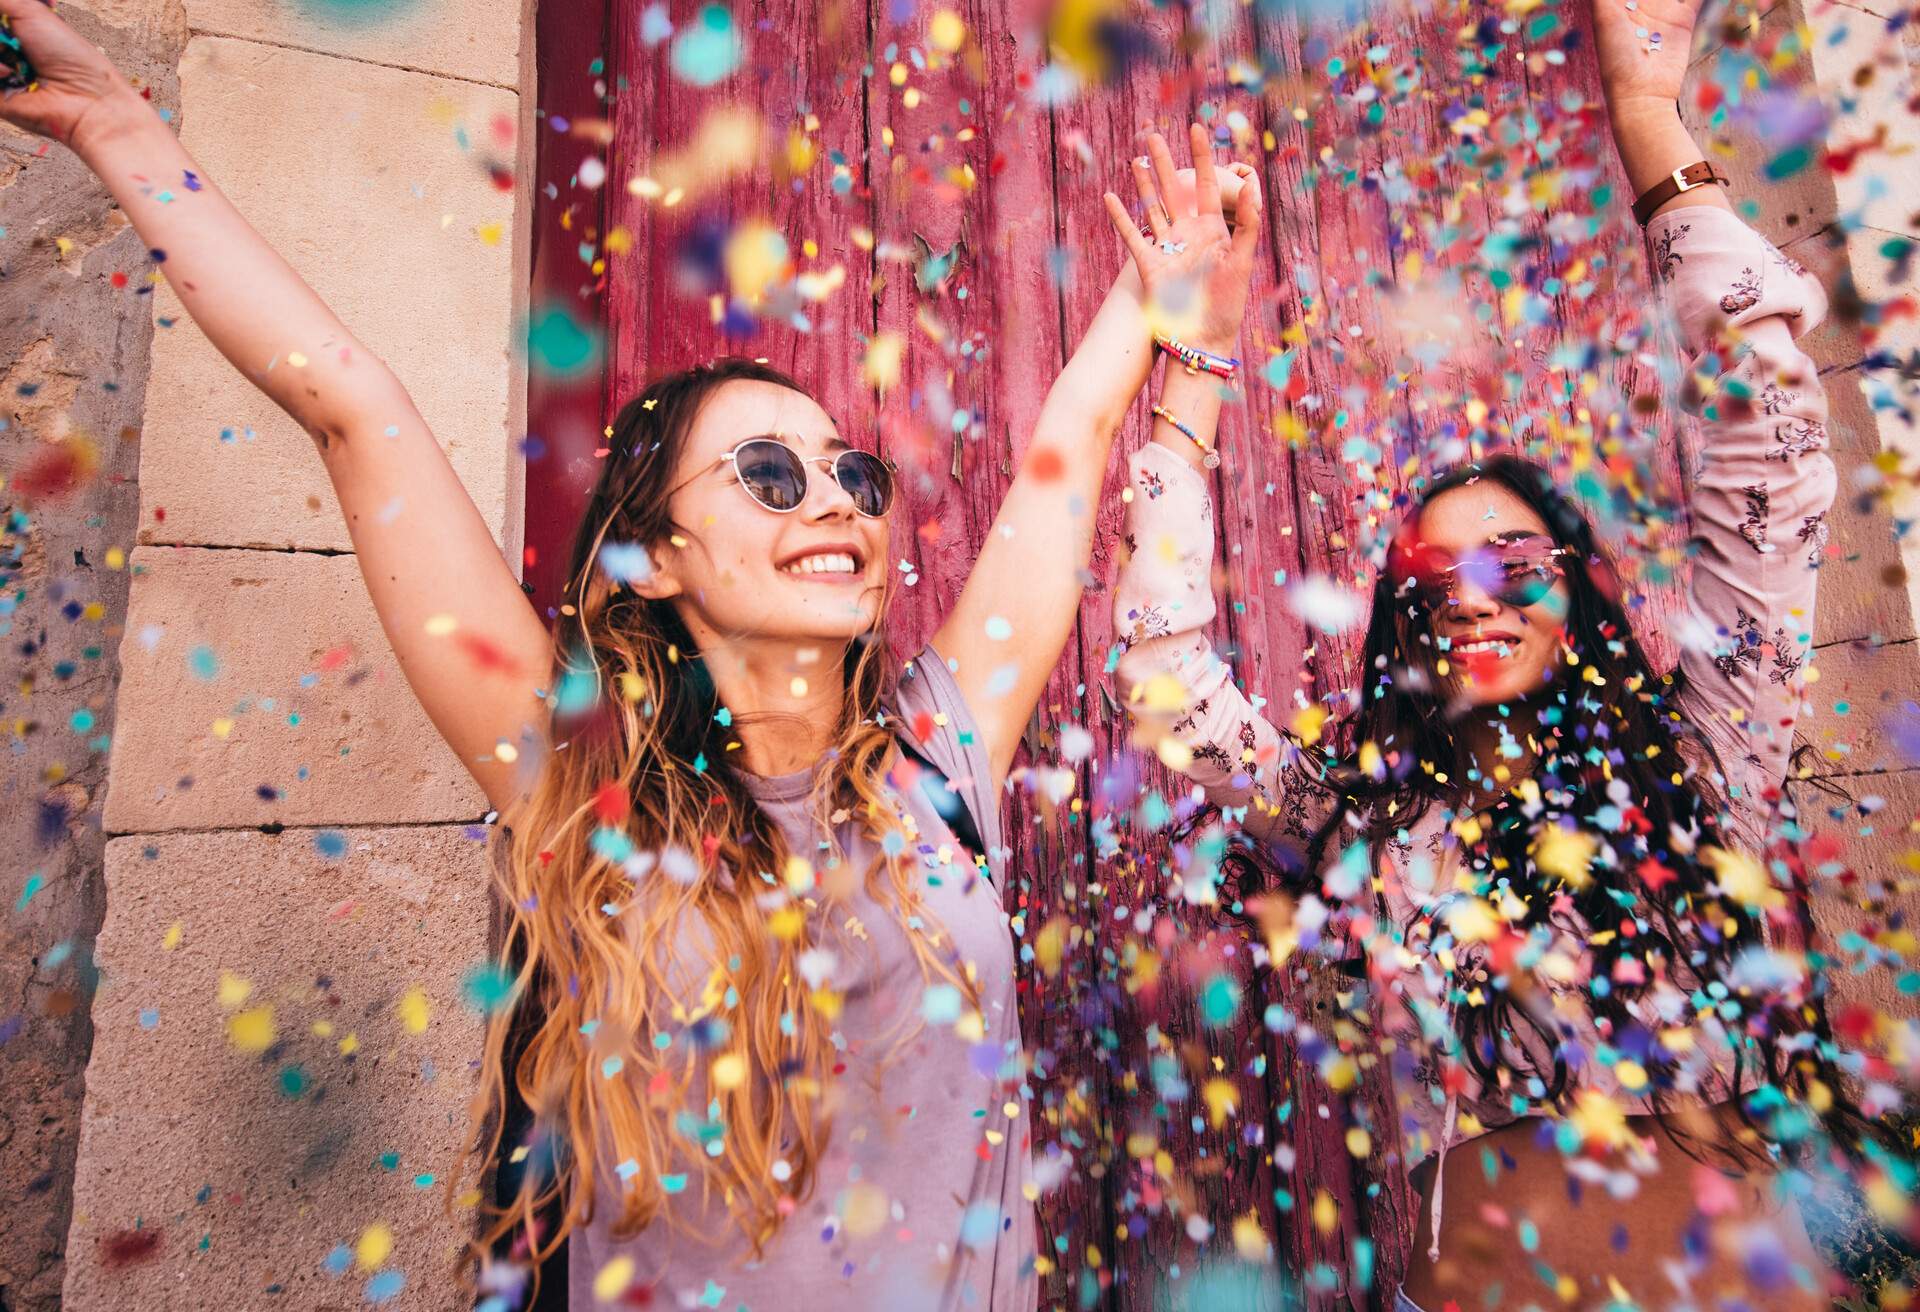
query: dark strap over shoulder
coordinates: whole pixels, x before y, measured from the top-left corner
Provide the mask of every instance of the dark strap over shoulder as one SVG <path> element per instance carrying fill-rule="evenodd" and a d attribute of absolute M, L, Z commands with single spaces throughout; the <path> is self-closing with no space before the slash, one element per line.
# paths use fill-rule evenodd
<path fill-rule="evenodd" d="M 911 742 L 910 737 L 904 733 L 895 735 L 902 751 L 913 758 L 925 771 L 919 782 L 923 793 L 957 838 L 977 857 L 985 857 L 987 853 L 976 819 L 958 792 L 951 788 L 948 776 Z"/>

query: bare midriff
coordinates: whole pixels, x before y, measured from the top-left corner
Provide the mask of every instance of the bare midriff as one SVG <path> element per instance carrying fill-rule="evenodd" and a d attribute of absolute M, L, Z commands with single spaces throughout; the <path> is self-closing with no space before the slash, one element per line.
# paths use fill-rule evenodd
<path fill-rule="evenodd" d="M 1759 1166 L 1741 1175 L 1702 1165 L 1697 1157 L 1722 1160 L 1697 1146 L 1692 1157 L 1662 1135 L 1657 1116 L 1635 1116 L 1627 1122 L 1633 1135 L 1656 1138 L 1659 1167 L 1624 1200 L 1569 1174 L 1557 1148 L 1537 1142 L 1538 1120 L 1528 1119 L 1456 1146 L 1446 1160 L 1440 1259 L 1429 1260 L 1433 1158 L 1413 1173 L 1421 1198 L 1416 1237 L 1403 1287 L 1407 1296 L 1427 1312 L 1442 1312 L 1451 1298 L 1462 1312 L 1489 1312 L 1533 1306 L 1599 1308 L 1624 1297 L 1641 1307 L 1665 1307 L 1680 1300 L 1711 1308 L 1727 1297 L 1774 1312 L 1824 1312 L 1831 1302 L 1794 1280 L 1750 1276 L 1744 1254 L 1767 1251 L 1801 1267 L 1816 1284 L 1826 1276 L 1796 1209 L 1774 1199 L 1771 1174 Z M 1685 1298 L 1670 1273 L 1686 1271 L 1692 1298 Z M 1735 1127 L 1738 1115 L 1725 1106 L 1708 1113 Z M 1694 1253 L 1689 1251 L 1688 1230 L 1695 1231 Z M 1702 1214 L 1703 1197 L 1715 1215 Z"/>

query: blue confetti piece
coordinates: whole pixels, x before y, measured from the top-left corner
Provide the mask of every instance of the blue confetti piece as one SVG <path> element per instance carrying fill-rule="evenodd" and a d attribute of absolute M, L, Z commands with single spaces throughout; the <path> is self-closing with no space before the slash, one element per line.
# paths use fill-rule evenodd
<path fill-rule="evenodd" d="M 348 840 L 343 832 L 331 830 L 323 830 L 316 833 L 313 841 L 316 852 L 323 857 L 329 859 L 337 859 L 347 854 Z"/>
<path fill-rule="evenodd" d="M 671 50 L 670 63 L 675 75 L 689 84 L 702 87 L 711 86 L 729 76 L 740 66 L 744 53 L 744 43 L 730 13 L 722 5 L 708 5 L 702 9 L 693 22 L 676 37 Z"/>
<path fill-rule="evenodd" d="M 404 1273 L 396 1270 L 379 1272 L 368 1281 L 364 1291 L 366 1301 L 373 1304 L 383 1303 L 397 1296 L 405 1287 Z"/>

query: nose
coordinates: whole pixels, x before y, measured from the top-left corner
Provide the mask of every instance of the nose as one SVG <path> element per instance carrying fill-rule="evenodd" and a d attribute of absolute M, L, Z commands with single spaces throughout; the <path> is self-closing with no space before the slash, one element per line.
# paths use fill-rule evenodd
<path fill-rule="evenodd" d="M 837 520 L 853 520 L 858 514 L 855 503 L 834 475 L 832 462 L 824 456 L 805 461 L 808 472 L 808 490 L 801 509 L 803 517 L 810 522 L 831 522 Z"/>
<path fill-rule="evenodd" d="M 1487 620 L 1499 615 L 1503 604 L 1478 583 L 1464 576 L 1468 571 L 1456 571 L 1449 578 L 1448 614 L 1457 621 L 1472 622 Z"/>

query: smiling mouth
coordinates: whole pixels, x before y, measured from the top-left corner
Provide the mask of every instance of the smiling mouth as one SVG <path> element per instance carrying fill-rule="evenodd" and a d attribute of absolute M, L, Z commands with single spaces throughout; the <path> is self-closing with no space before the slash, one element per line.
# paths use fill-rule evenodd
<path fill-rule="evenodd" d="M 793 577 L 814 581 L 837 583 L 859 581 L 863 574 L 862 563 L 856 554 L 844 551 L 828 550 L 805 554 L 781 566 L 780 572 Z"/>
<path fill-rule="evenodd" d="M 1468 640 L 1454 640 L 1450 645 L 1449 654 L 1461 656 L 1490 655 L 1498 659 L 1503 659 L 1515 653 L 1518 646 L 1517 640 L 1503 637 L 1493 638 L 1479 638 Z"/>

